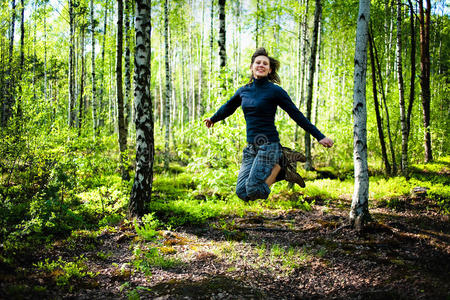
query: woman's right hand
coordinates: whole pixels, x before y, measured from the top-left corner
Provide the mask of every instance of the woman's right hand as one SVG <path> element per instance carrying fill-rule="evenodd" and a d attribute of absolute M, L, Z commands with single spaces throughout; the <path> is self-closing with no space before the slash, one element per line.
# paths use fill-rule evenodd
<path fill-rule="evenodd" d="M 209 128 L 213 127 L 214 125 L 214 123 L 208 118 L 202 121 L 204 122 L 206 127 Z"/>

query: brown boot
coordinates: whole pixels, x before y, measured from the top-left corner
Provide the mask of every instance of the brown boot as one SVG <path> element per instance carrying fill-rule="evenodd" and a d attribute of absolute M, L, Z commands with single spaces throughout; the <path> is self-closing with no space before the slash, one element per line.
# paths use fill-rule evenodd
<path fill-rule="evenodd" d="M 282 150 L 283 154 L 288 161 L 292 163 L 293 162 L 298 162 L 296 161 L 302 162 L 306 162 L 306 158 L 303 153 L 298 152 L 287 147 L 282 147 Z"/>
<path fill-rule="evenodd" d="M 295 168 L 293 164 L 290 163 L 286 165 L 284 170 L 285 172 L 285 177 L 284 179 L 289 182 L 298 184 L 299 186 L 303 188 L 306 186 L 304 181 L 302 177 L 297 173 Z"/>

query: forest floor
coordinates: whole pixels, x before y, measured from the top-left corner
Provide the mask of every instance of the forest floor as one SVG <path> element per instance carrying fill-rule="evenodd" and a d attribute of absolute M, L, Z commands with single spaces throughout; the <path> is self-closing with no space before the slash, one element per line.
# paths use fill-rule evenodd
<path fill-rule="evenodd" d="M 229 215 L 210 219 L 202 225 L 185 225 L 175 229 L 158 231 L 147 239 L 136 233 L 133 223 L 124 223 L 95 232 L 81 231 L 71 237 L 55 241 L 49 246 L 31 249 L 20 260 L 20 265 L 14 269 L 0 268 L 0 298 L 9 299 L 330 299 L 450 299 L 450 224 L 448 216 L 438 213 L 437 208 L 426 198 L 399 198 L 394 209 L 387 207 L 382 203 L 372 203 L 370 210 L 373 220 L 360 235 L 346 224 L 352 196 L 343 194 L 338 201 L 326 201 L 317 197 L 309 210 L 289 209 L 266 209 L 260 212 L 248 212 L 239 216 Z M 280 198 L 298 197 L 298 194 L 286 191 L 276 196 Z"/>

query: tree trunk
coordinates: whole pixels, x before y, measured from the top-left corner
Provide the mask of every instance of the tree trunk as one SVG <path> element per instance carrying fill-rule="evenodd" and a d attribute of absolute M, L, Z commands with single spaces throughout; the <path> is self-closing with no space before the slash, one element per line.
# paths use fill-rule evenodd
<path fill-rule="evenodd" d="M 118 130 L 118 137 L 120 154 L 121 168 L 122 180 L 129 180 L 129 176 L 127 162 L 127 130 L 125 125 L 124 112 L 123 84 L 122 79 L 122 66 L 123 44 L 123 0 L 118 0 L 117 23 L 117 35 L 116 58 L 116 86 L 117 108 Z"/>
<path fill-rule="evenodd" d="M 75 24 L 75 17 L 73 9 L 73 0 L 69 0 L 69 14 L 70 24 L 69 59 L 69 94 L 68 117 L 68 121 L 69 127 L 73 127 L 75 122 L 75 112 L 74 108 L 75 104 L 75 81 L 74 50 Z"/>
<path fill-rule="evenodd" d="M 256 16 L 255 33 L 255 48 L 257 49 L 259 46 L 259 32 L 260 14 L 260 0 L 256 0 Z"/>
<path fill-rule="evenodd" d="M 188 122 L 190 126 L 192 122 L 193 122 L 195 113 L 193 110 L 195 98 L 194 85 L 194 74 L 193 69 L 194 69 L 193 65 L 194 65 L 192 55 L 193 48 L 192 35 L 193 37 L 192 28 L 192 23 L 190 23 L 188 27 L 189 44 L 188 53 L 188 62 L 189 68 L 188 66 L 189 74 L 189 79 L 187 84 L 189 85 L 188 100 L 187 108 L 188 108 L 187 114 L 188 116 Z"/>
<path fill-rule="evenodd" d="M 399 93 L 399 101 L 400 115 L 402 138 L 402 143 L 401 166 L 401 171 L 403 176 L 407 177 L 408 169 L 408 130 L 406 122 L 406 116 L 404 94 L 404 86 L 402 70 L 402 40 L 401 42 L 402 34 L 402 5 L 401 0 L 397 0 L 397 50 L 396 57 L 397 73 Z"/>
<path fill-rule="evenodd" d="M 169 62 L 169 50 L 168 37 L 169 33 L 168 22 L 169 22 L 168 17 L 169 12 L 168 11 L 168 0 L 164 0 L 164 31 L 165 65 L 165 76 L 166 74 L 165 83 L 165 95 L 164 116 L 165 138 L 164 164 L 164 168 L 167 170 L 169 167 L 169 151 L 170 129 L 170 107 L 171 85 L 171 80 Z"/>
<path fill-rule="evenodd" d="M 389 20 L 389 26 L 388 33 L 389 31 L 388 39 L 386 42 L 386 48 L 385 48 L 387 60 L 386 65 L 385 76 L 386 80 L 385 89 L 382 89 L 382 96 L 383 104 L 385 109 L 386 121 L 386 126 L 389 142 L 389 146 L 391 154 L 392 164 L 392 173 L 394 176 L 397 172 L 397 166 L 395 154 L 390 126 L 390 122 L 389 111 L 386 99 L 386 97 L 389 93 L 389 86 L 392 66 L 391 65 L 391 54 L 393 31 L 393 23 L 394 5 L 389 6 L 389 0 L 387 0 L 385 10 L 386 15 Z M 380 65 L 379 66 L 377 51 L 374 44 L 375 55 L 377 62 L 381 87 L 383 87 Z"/>
<path fill-rule="evenodd" d="M 79 101 L 79 105 L 78 132 L 78 136 L 81 136 L 81 131 L 83 122 L 84 106 L 84 88 L 85 66 L 85 53 L 84 55 L 85 47 L 85 28 L 83 24 L 80 28 L 81 32 L 81 69 L 80 84 Z"/>
<path fill-rule="evenodd" d="M 225 10 L 226 0 L 218 0 L 219 8 L 219 38 L 218 43 L 219 47 L 220 67 L 221 69 L 225 67 L 226 65 L 226 29 L 225 14 Z"/>
<path fill-rule="evenodd" d="M 318 29 L 321 16 L 321 4 L 320 0 L 316 0 L 315 3 L 314 24 L 312 36 L 310 56 L 307 88 L 306 109 L 306 118 L 311 121 L 312 105 L 314 79 L 314 75 L 316 64 L 316 60 L 318 40 Z M 310 135 L 307 131 L 305 134 L 305 154 L 306 158 L 305 169 L 308 170 L 313 170 L 311 154 L 311 139 Z"/>
<path fill-rule="evenodd" d="M 131 62 L 131 49 L 130 44 L 131 40 L 130 19 L 130 0 L 125 0 L 125 100 L 125 107 L 124 105 L 125 113 L 125 130 L 128 137 L 128 128 L 131 121 L 131 66 L 130 68 Z"/>
<path fill-rule="evenodd" d="M 105 49 L 107 24 L 108 16 L 108 1 L 105 1 L 104 23 L 103 26 L 103 34 L 102 49 L 101 56 L 102 66 L 100 76 L 100 80 L 99 101 L 98 99 L 99 105 L 98 122 L 98 126 L 100 127 L 104 125 L 104 106 L 103 99 L 104 93 L 105 87 L 104 89 L 105 59 Z"/>
<path fill-rule="evenodd" d="M 202 5 L 202 9 L 201 16 L 202 14 L 201 31 L 199 55 L 199 59 L 198 64 L 199 64 L 198 79 L 198 115 L 199 117 L 203 115 L 204 113 L 204 107 L 202 99 L 202 95 L 203 75 L 203 52 L 204 30 L 204 0 L 201 1 Z"/>
<path fill-rule="evenodd" d="M 376 79 L 376 72 L 374 52 L 373 47 L 374 49 L 374 42 L 373 37 L 370 29 L 369 34 L 369 42 L 370 58 L 372 73 L 372 82 L 374 102 L 377 124 L 378 134 L 379 136 L 383 162 L 384 162 L 386 174 L 389 175 L 391 174 L 391 167 L 388 159 L 382 123 L 379 107 Z"/>
<path fill-rule="evenodd" d="M 409 140 L 409 136 L 411 124 L 411 117 L 412 111 L 415 95 L 415 91 L 416 61 L 416 48 L 415 25 L 414 20 L 415 18 L 413 5 L 411 0 L 408 0 L 409 4 L 410 12 L 410 19 L 411 41 L 411 47 L 410 60 L 411 66 L 410 89 L 410 93 L 409 98 L 410 98 L 408 106 L 407 114 L 406 118 L 407 130 L 408 134 L 407 135 Z"/>
<path fill-rule="evenodd" d="M 305 90 L 304 87 L 306 68 L 306 46 L 307 40 L 306 42 L 307 29 L 308 25 L 307 24 L 307 19 L 309 7 L 309 0 L 304 0 L 305 9 L 301 24 L 301 29 L 299 27 L 299 36 L 301 31 L 301 37 L 299 37 L 301 40 L 301 57 L 299 65 L 299 84 L 298 88 L 299 90 L 298 94 L 299 94 L 297 101 L 297 105 L 300 110 L 302 109 L 304 94 Z M 294 139 L 294 143 L 297 143 L 298 139 L 298 134 L 299 126 L 296 125 L 295 128 Z"/>
<path fill-rule="evenodd" d="M 91 66 L 92 88 L 92 114 L 93 128 L 93 132 L 94 140 L 98 133 L 97 111 L 96 92 L 96 83 L 95 78 L 96 80 L 95 63 L 95 34 L 94 11 L 94 7 L 93 0 L 90 0 L 90 12 L 91 34 Z"/>
<path fill-rule="evenodd" d="M 394 5 L 390 6 L 389 7 L 390 0 L 386 0 L 386 6 L 385 11 L 386 15 L 389 20 L 389 29 L 385 29 L 388 30 L 389 34 L 388 40 L 386 40 L 386 49 L 385 47 L 386 54 L 385 54 L 387 58 L 385 74 L 386 81 L 385 92 L 386 96 L 389 92 L 389 85 L 392 66 L 391 68 L 391 53 L 392 44 L 393 26 L 393 17 L 392 19 Z M 395 168 L 395 163 L 394 166 Z"/>
<path fill-rule="evenodd" d="M 144 207 L 145 203 L 151 201 L 153 174 L 154 150 L 154 129 L 152 110 L 151 90 L 150 86 L 151 80 L 151 0 L 135 0 L 135 15 L 136 19 L 135 24 L 135 57 L 134 61 L 135 67 L 134 77 L 135 89 L 135 98 L 134 102 L 135 108 L 136 142 L 136 163 L 135 176 L 130 198 L 128 210 L 130 216 L 141 217 L 144 213 Z"/>
<path fill-rule="evenodd" d="M 315 74 L 315 80 L 316 92 L 314 96 L 313 116 L 311 121 L 317 126 L 318 124 L 318 112 L 319 100 L 321 89 L 319 77 L 320 77 L 321 69 L 321 56 L 322 48 L 321 50 L 322 45 L 321 41 L 322 29 L 322 22 L 320 18 L 318 28 L 317 54 Z"/>
<path fill-rule="evenodd" d="M 6 90 L 5 88 L 6 93 L 2 109 L 2 116 L 1 123 L 2 127 L 6 126 L 11 116 L 12 110 L 14 103 L 14 93 L 13 66 L 13 61 L 14 39 L 15 26 L 16 12 L 16 4 L 15 0 L 11 0 L 12 11 L 10 32 L 9 51 L 8 67 L 6 85 Z"/>
<path fill-rule="evenodd" d="M 20 42 L 20 59 L 19 63 L 18 82 L 19 91 L 18 92 L 17 108 L 16 112 L 18 119 L 22 117 L 21 101 L 22 95 L 22 77 L 24 70 L 24 38 L 25 32 L 24 15 L 25 9 L 24 0 L 20 0 L 21 6 L 21 11 Z M 20 124 L 20 120 L 18 120 L 18 124 Z"/>
<path fill-rule="evenodd" d="M 213 27 L 214 21 L 214 0 L 211 0 L 210 22 L 210 60 L 209 71 L 208 92 L 208 103 L 207 108 L 208 112 L 211 108 L 212 96 L 212 84 L 213 76 L 212 78 L 213 72 L 212 73 L 213 67 L 213 62 L 214 42 L 214 25 Z"/>
<path fill-rule="evenodd" d="M 367 120 L 366 97 L 366 73 L 367 51 L 368 29 L 368 23 L 370 19 L 370 0 L 360 0 L 359 5 L 359 11 L 357 21 L 355 53 L 354 88 L 353 94 L 354 102 L 353 107 L 354 129 L 354 173 L 355 181 L 354 192 L 349 216 L 350 222 L 359 232 L 363 227 L 365 222 L 370 219 L 368 207 L 369 182 L 367 158 L 367 133 L 366 126 Z"/>
<path fill-rule="evenodd" d="M 433 159 L 432 154 L 430 126 L 430 105 L 431 101 L 430 84 L 430 54 L 429 50 L 430 38 L 430 24 L 431 4 L 431 0 L 426 0 L 426 8 L 424 11 L 423 0 L 419 0 L 420 36 L 421 69 L 420 81 L 422 92 L 421 94 L 422 98 L 423 122 L 424 126 L 424 140 L 425 162 L 429 162 Z"/>
<path fill-rule="evenodd" d="M 46 104 L 48 102 L 47 91 L 47 49 L 46 45 L 47 37 L 47 25 L 46 6 L 46 2 L 44 5 L 44 12 L 45 10 L 44 19 L 44 100 Z"/>

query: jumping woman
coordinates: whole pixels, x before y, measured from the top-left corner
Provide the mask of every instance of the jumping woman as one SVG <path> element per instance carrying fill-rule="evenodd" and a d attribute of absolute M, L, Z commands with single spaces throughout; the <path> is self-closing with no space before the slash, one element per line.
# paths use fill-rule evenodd
<path fill-rule="evenodd" d="M 333 141 L 321 133 L 299 110 L 292 101 L 285 90 L 280 87 L 280 78 L 277 72 L 280 65 L 279 61 L 269 56 L 265 48 L 258 48 L 252 56 L 250 65 L 251 75 L 249 83 L 239 88 L 231 98 L 210 118 L 204 120 L 205 125 L 209 128 L 214 126 L 216 122 L 223 120 L 234 113 L 239 106 L 241 106 L 246 120 L 246 132 L 248 145 L 244 148 L 242 163 L 237 180 L 236 193 L 239 198 L 245 201 L 260 199 L 267 199 L 270 193 L 270 187 L 274 182 L 284 179 L 298 184 L 303 187 L 305 186 L 302 178 L 296 172 L 291 163 L 303 160 L 304 156 L 281 146 L 278 133 L 274 123 L 277 106 L 281 107 L 296 123 L 315 138 L 323 147 L 333 147 Z"/>

